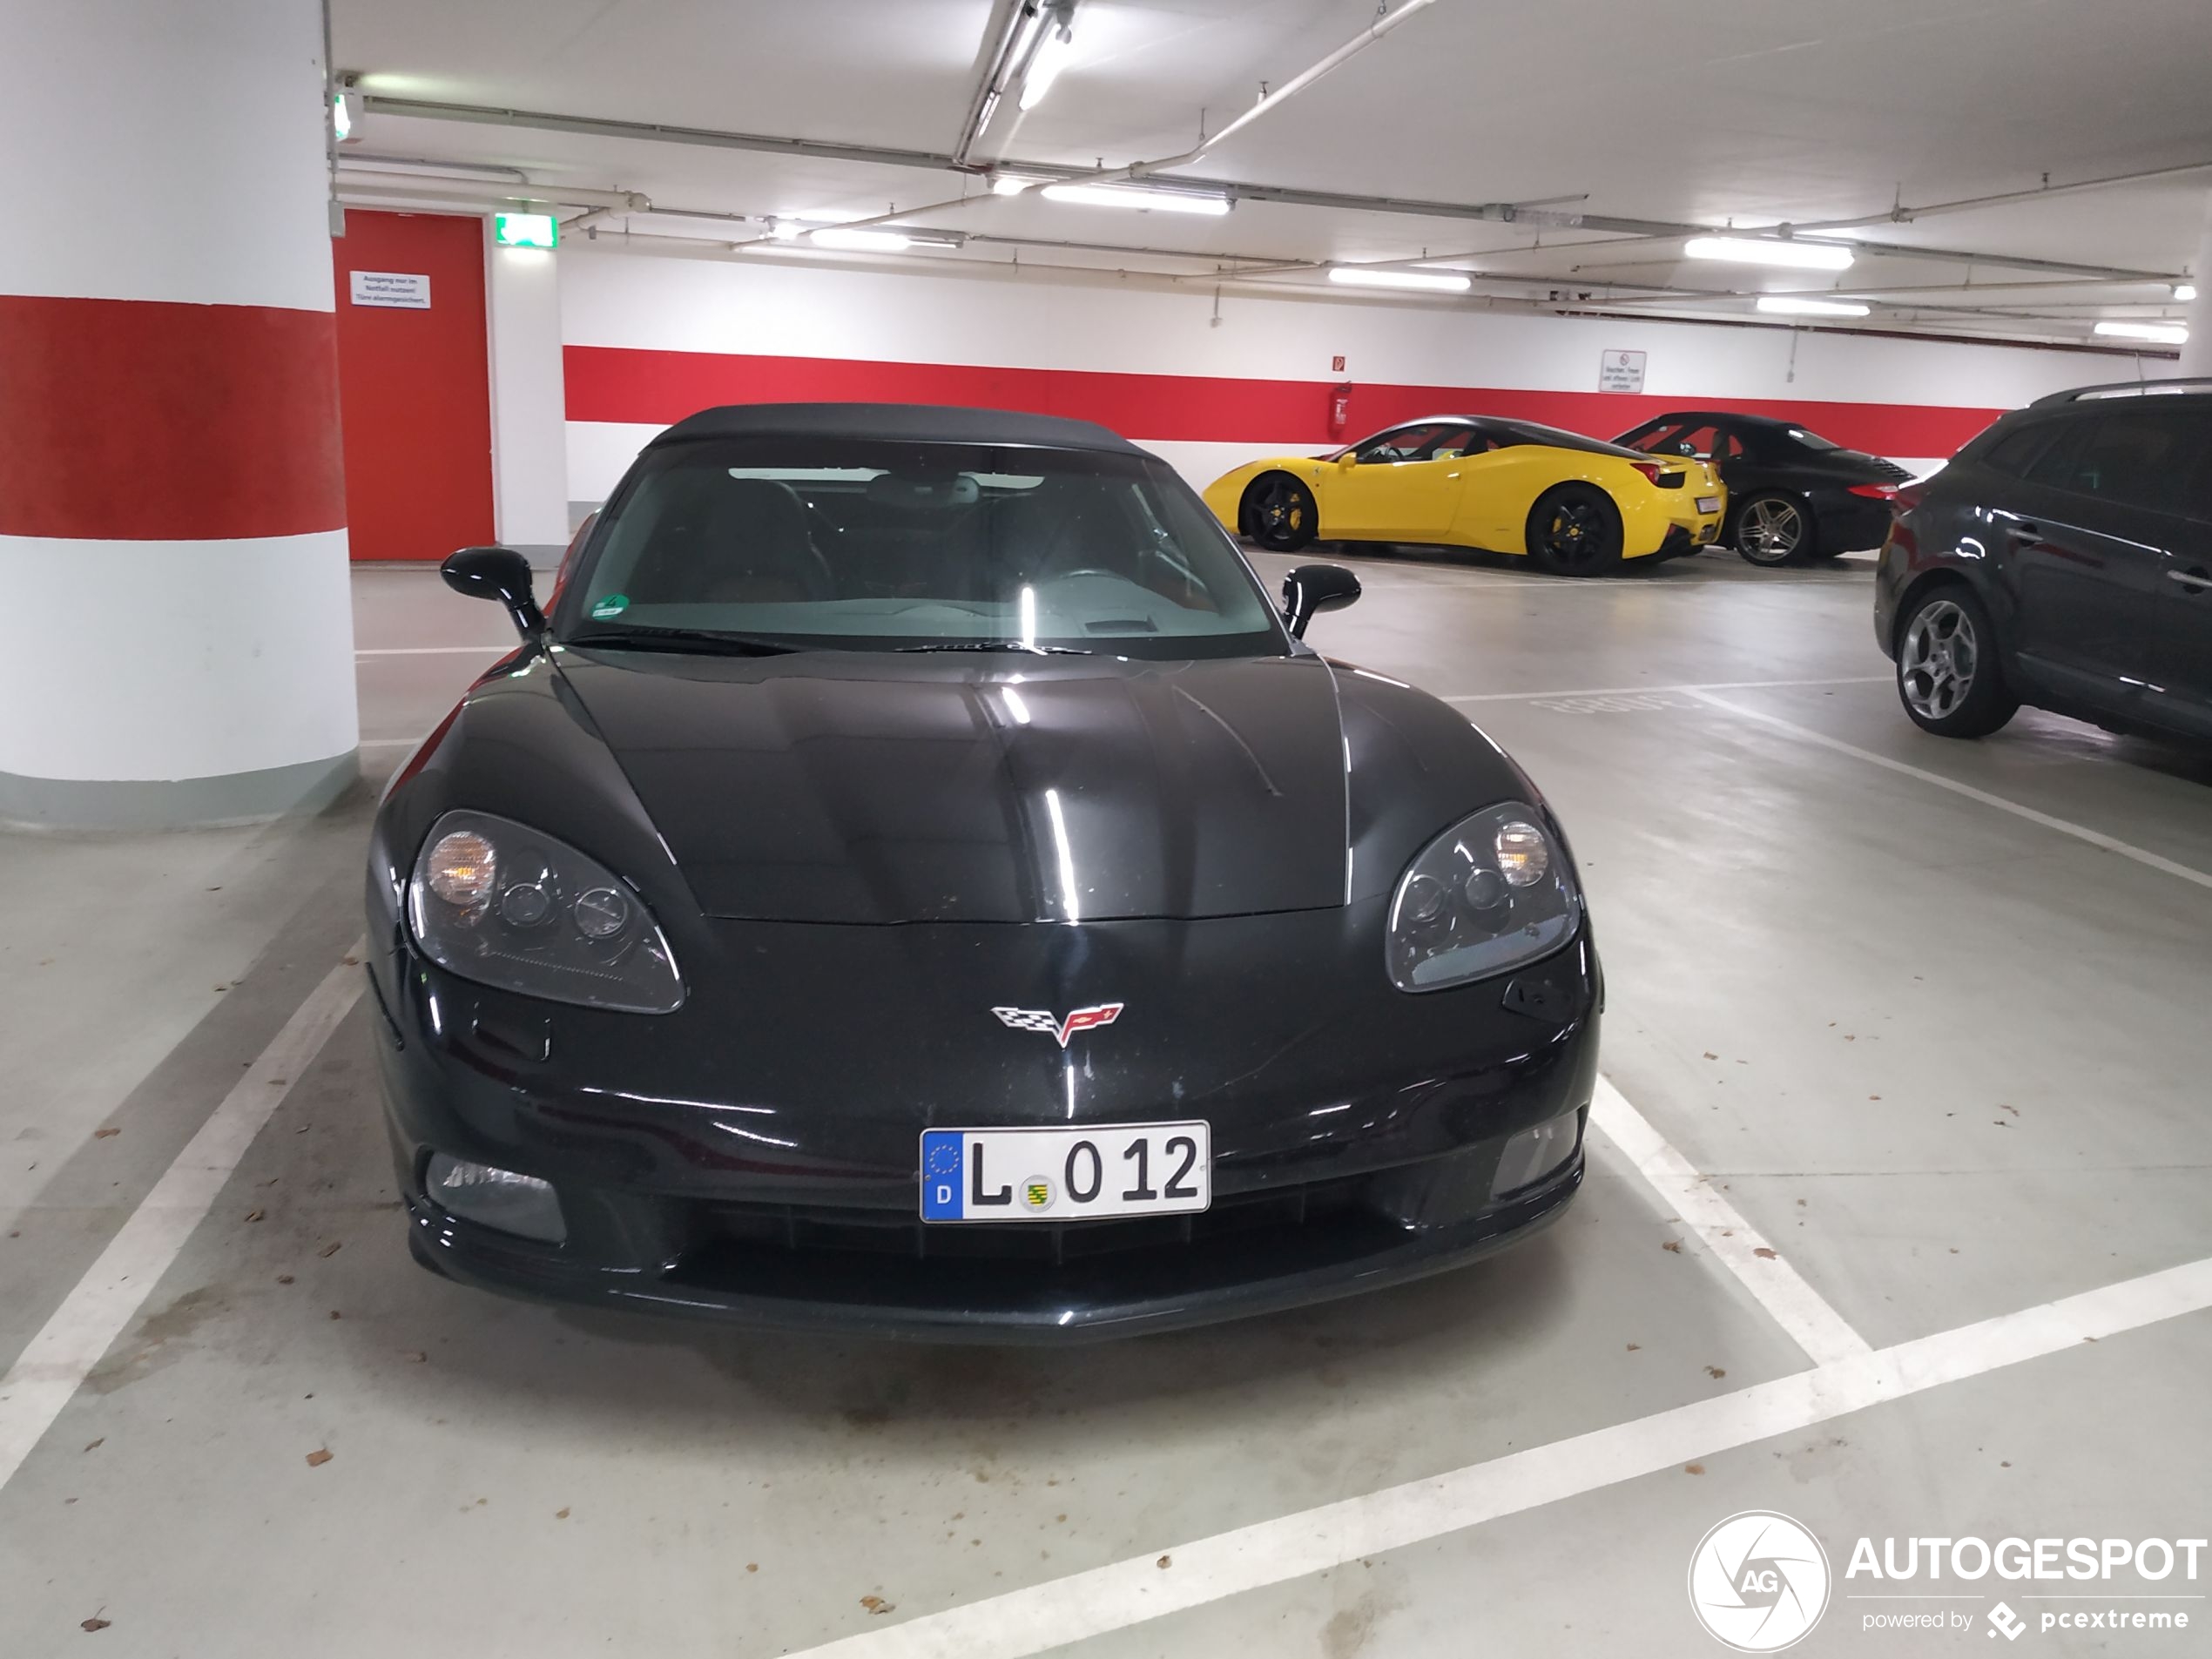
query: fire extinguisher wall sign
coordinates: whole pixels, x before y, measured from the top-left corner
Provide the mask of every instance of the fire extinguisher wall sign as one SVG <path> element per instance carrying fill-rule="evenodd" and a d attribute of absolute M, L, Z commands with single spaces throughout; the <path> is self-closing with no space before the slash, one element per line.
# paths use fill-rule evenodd
<path fill-rule="evenodd" d="M 1344 436 L 1347 425 L 1352 386 L 1348 381 L 1333 386 L 1330 396 L 1328 418 L 1331 435 L 1337 437 Z"/>

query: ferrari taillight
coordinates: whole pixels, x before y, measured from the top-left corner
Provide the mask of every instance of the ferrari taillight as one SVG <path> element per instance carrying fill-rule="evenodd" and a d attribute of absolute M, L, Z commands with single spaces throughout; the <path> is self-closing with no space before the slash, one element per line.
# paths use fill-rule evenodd
<path fill-rule="evenodd" d="M 1648 481 L 1656 485 L 1662 469 L 1660 463 L 1642 462 L 1631 462 L 1631 468 L 1646 477 Z"/>
<path fill-rule="evenodd" d="M 1864 497 L 1885 501 L 1894 501 L 1899 493 L 1896 486 L 1880 483 L 1861 483 L 1847 487 L 1849 493 Z"/>

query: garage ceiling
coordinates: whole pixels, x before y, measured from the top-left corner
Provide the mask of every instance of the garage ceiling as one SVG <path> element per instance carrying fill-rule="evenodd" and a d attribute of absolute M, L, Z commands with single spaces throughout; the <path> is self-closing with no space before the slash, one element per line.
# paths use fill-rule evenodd
<path fill-rule="evenodd" d="M 793 258 L 789 246 L 724 254 L 780 217 L 837 222 L 927 207 L 900 224 L 964 234 L 960 248 L 884 257 L 899 269 L 1008 260 L 1332 293 L 1320 265 L 1447 260 L 1475 276 L 1474 293 L 1420 303 L 1555 306 L 1750 319 L 1757 293 L 1847 293 L 1873 307 L 1862 327 L 2083 341 L 2098 318 L 2181 320 L 2170 287 L 2193 262 L 2212 189 L 2212 108 L 2201 91 L 2212 52 L 2212 10 L 2194 0 L 1710 0 L 1697 7 L 1438 0 L 1179 173 L 1299 200 L 1241 199 L 1225 219 L 1117 212 L 986 192 L 981 178 L 947 167 L 1016 0 L 843 0 L 812 5 L 662 0 L 334 0 L 334 59 L 370 99 L 343 173 L 351 199 L 461 206 L 510 192 L 602 211 L 597 233 L 685 239 L 711 256 Z M 1037 109 L 1018 117 L 1008 98 L 971 157 L 1080 170 L 1180 153 L 1377 20 L 1376 0 L 1076 0 L 1071 64 Z M 1681 226 L 1810 226 L 1866 219 L 1839 235 L 1904 252 L 1865 253 L 1840 275 L 1683 260 Z M 1882 222 L 1899 202 L 1908 208 L 2144 172 L 2155 177 Z M 1445 206 L 1527 204 L 1514 221 L 1390 208 L 1378 199 Z M 730 146 L 712 134 L 810 141 L 830 156 Z M 698 129 L 685 143 L 625 132 L 619 123 Z M 1648 223 L 1637 236 L 1566 223 L 1575 216 Z M 613 125 L 557 131 L 571 117 Z"/>

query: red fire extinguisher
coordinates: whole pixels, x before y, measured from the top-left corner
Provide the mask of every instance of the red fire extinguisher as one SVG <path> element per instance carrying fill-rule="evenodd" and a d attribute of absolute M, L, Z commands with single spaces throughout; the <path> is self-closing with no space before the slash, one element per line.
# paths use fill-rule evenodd
<path fill-rule="evenodd" d="M 1351 382 L 1337 384 L 1332 390 L 1329 407 L 1329 424 L 1332 435 L 1338 437 L 1343 436 L 1348 422 L 1350 401 L 1352 390 Z"/>

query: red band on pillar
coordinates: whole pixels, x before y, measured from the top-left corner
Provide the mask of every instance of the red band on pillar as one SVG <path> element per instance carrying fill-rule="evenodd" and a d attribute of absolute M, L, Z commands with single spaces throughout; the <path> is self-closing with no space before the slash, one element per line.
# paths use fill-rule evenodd
<path fill-rule="evenodd" d="M 276 307 L 0 295 L 0 534 L 124 540 L 248 538 L 329 530 L 345 523 L 332 314 Z"/>

